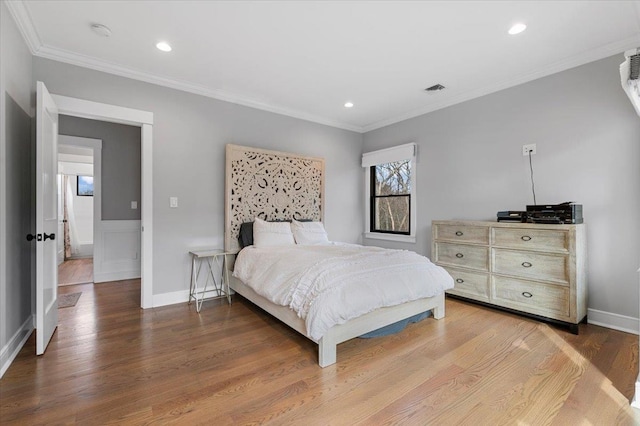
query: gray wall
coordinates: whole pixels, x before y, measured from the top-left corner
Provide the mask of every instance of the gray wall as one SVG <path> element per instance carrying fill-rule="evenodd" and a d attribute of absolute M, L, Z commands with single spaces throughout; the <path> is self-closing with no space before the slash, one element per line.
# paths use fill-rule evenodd
<path fill-rule="evenodd" d="M 589 308 L 638 318 L 638 269 L 640 262 L 640 120 L 621 88 L 618 66 L 624 60 L 621 54 L 364 134 L 364 152 L 414 141 L 419 144 L 418 185 L 418 215 L 417 244 L 386 243 L 378 240 L 365 240 L 366 244 L 412 249 L 429 256 L 431 251 L 431 221 L 439 219 L 465 219 L 494 220 L 498 210 L 523 210 L 528 203 L 533 205 L 528 158 L 521 155 L 522 144 L 537 143 L 537 153 L 532 159 L 538 204 L 574 201 L 583 204 L 588 240 Z"/>
<path fill-rule="evenodd" d="M 362 207 L 363 203 L 360 158 L 362 150 L 362 135 L 355 133 L 133 80 L 40 58 L 34 58 L 34 81 L 43 80 L 51 93 L 154 112 L 153 141 L 153 227 L 153 293 L 158 294 L 188 290 L 189 266 L 189 248 L 207 246 L 222 247 L 224 234 L 224 168 L 225 144 L 230 143 L 324 157 L 326 161 L 326 207 L 325 223 L 330 239 L 358 243 L 363 227 Z M 179 208 L 169 208 L 169 196 L 176 196 L 179 200 Z"/>
<path fill-rule="evenodd" d="M 0 359 L 0 368 L 6 363 L 10 354 L 33 327 L 31 318 L 33 306 L 32 290 L 33 282 L 31 273 L 35 250 L 35 244 L 26 242 L 25 235 L 34 231 L 35 225 L 34 206 L 32 202 L 34 195 L 34 148 L 32 136 L 32 122 L 33 106 L 31 73 L 32 69 L 32 58 L 3 1 L 0 5 L 0 271 L 0 353 L 5 352 Z M 16 335 L 16 341 L 9 342 Z M 26 328 L 20 327 L 26 323 Z"/>
<path fill-rule="evenodd" d="M 141 168 L 141 129 L 138 127 L 61 115 L 59 119 L 59 134 L 73 136 L 102 139 L 102 148 L 101 152 L 102 160 L 102 207 L 101 212 L 102 220 L 140 220 Z M 138 201 L 138 209 L 131 209 L 131 201 Z"/>

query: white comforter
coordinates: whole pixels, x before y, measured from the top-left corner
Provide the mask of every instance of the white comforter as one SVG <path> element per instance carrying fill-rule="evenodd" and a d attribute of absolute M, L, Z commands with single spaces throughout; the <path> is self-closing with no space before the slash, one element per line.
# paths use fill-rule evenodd
<path fill-rule="evenodd" d="M 337 243 L 327 245 L 257 248 L 250 246 L 238 253 L 233 274 L 259 294 L 276 304 L 291 307 L 305 322 L 308 336 L 317 342 L 328 329 L 381 307 L 393 306 L 413 300 L 435 296 L 453 287 L 453 279 L 444 269 L 430 262 L 427 258 L 410 251 L 385 249 Z"/>

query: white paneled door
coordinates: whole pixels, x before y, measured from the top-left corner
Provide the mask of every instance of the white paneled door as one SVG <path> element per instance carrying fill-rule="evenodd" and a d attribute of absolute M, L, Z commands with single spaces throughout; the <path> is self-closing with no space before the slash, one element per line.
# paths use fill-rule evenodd
<path fill-rule="evenodd" d="M 37 85 L 36 172 L 36 234 L 29 236 L 36 241 L 36 354 L 42 356 L 58 324 L 57 281 L 57 253 L 56 234 L 58 226 L 57 191 L 57 146 L 58 124 L 58 109 L 54 101 L 43 83 L 39 81 Z"/>

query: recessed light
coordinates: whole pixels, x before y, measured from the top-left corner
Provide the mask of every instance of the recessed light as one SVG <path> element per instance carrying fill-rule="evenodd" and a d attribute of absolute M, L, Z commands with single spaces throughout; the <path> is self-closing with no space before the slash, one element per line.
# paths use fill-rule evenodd
<path fill-rule="evenodd" d="M 173 49 L 172 48 L 168 43 L 164 42 L 160 42 L 156 44 L 156 47 L 160 50 L 164 52 L 169 52 Z"/>
<path fill-rule="evenodd" d="M 95 32 L 95 33 L 103 37 L 110 37 L 110 36 L 112 32 L 108 27 L 102 24 L 94 23 L 89 27 Z"/>
<path fill-rule="evenodd" d="M 509 29 L 508 33 L 511 35 L 515 35 L 520 33 L 524 31 L 527 27 L 525 24 L 521 23 L 516 23 Z"/>
<path fill-rule="evenodd" d="M 351 108 L 355 105 L 351 102 L 346 102 L 344 105 L 345 108 Z"/>

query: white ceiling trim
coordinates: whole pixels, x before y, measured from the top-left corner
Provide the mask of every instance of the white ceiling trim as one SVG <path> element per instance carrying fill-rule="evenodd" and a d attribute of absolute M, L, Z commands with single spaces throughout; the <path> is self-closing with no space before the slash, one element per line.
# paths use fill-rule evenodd
<path fill-rule="evenodd" d="M 582 65 L 620 53 L 626 50 L 640 46 L 640 36 L 635 36 L 622 41 L 603 46 L 597 49 L 591 50 L 582 54 L 573 56 L 532 73 L 526 74 L 491 86 L 476 90 L 468 91 L 448 100 L 437 103 L 385 120 L 380 121 L 363 127 L 362 133 L 364 133 L 409 119 L 489 94 L 525 83 Z"/>
<path fill-rule="evenodd" d="M 17 25 L 32 55 L 35 55 L 41 47 L 42 43 L 36 30 L 30 15 L 23 2 L 19 0 L 5 0 L 5 3 L 9 11 Z"/>

